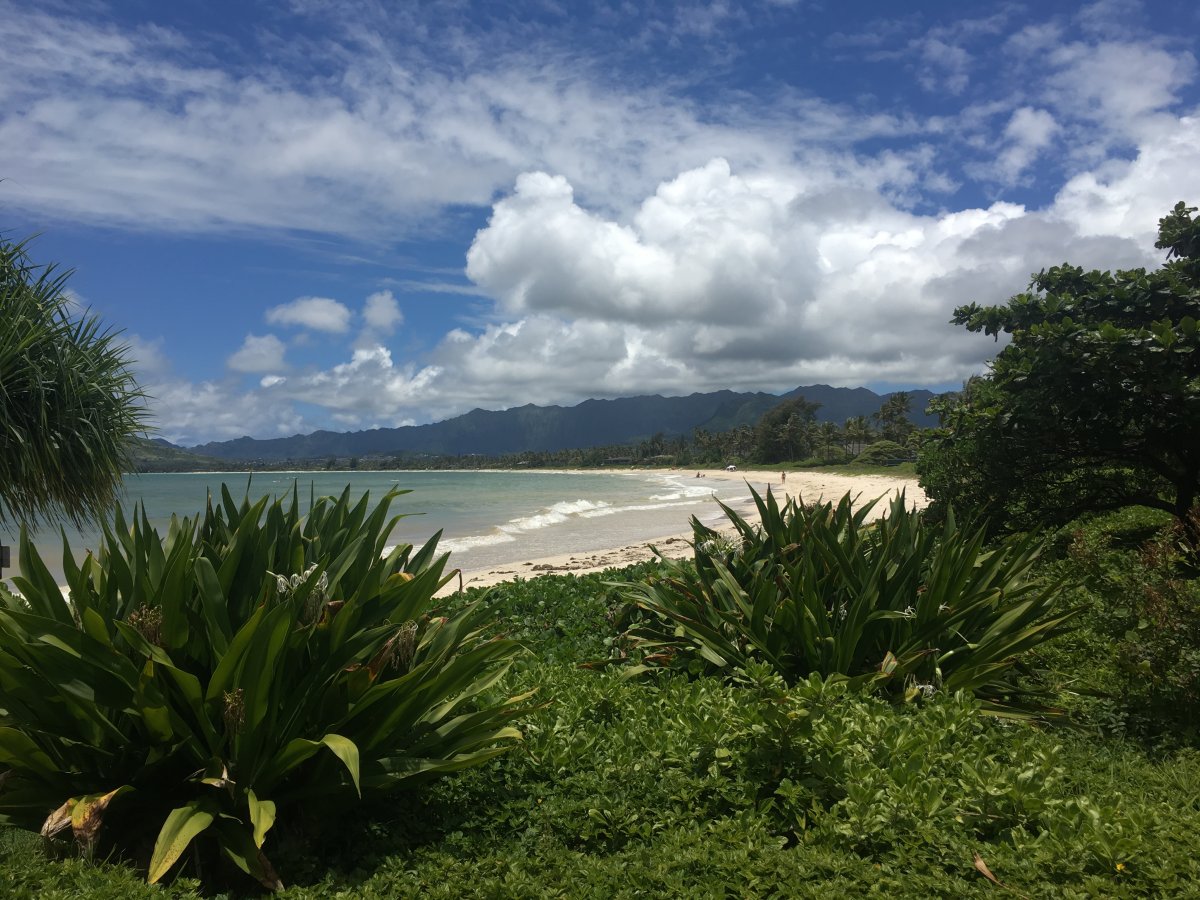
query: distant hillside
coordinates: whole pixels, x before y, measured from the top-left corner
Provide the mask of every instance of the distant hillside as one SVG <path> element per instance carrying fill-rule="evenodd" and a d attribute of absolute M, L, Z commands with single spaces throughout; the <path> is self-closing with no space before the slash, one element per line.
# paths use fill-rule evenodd
<path fill-rule="evenodd" d="M 801 386 L 779 398 L 784 399 L 800 396 L 811 402 L 821 403 L 816 417 L 818 421 L 830 421 L 842 425 L 847 419 L 857 416 L 869 416 L 878 410 L 889 394 L 879 395 L 865 388 L 836 388 L 825 385 Z M 910 420 L 920 427 L 935 427 L 938 423 L 936 416 L 926 416 L 924 412 L 930 401 L 937 395 L 927 390 L 908 391 L 911 403 Z"/>
<path fill-rule="evenodd" d="M 226 460 L 203 456 L 180 448 L 160 438 L 150 439 L 140 438 L 135 440 L 131 453 L 132 459 L 132 471 L 140 473 L 194 471 L 220 471 L 228 465 Z"/>
<path fill-rule="evenodd" d="M 646 396 L 608 400 L 588 400 L 572 407 L 528 405 L 502 411 L 475 410 L 448 420 L 427 425 L 344 433 L 323 431 L 283 438 L 262 440 L 246 437 L 192 447 L 191 453 L 223 460 L 276 462 L 286 460 L 316 460 L 337 457 L 431 454 L 436 455 L 497 455 L 530 451 L 549 451 L 639 442 L 660 433 L 668 437 L 691 434 L 698 427 L 714 433 L 753 423 L 783 399 L 800 395 L 821 405 L 816 419 L 841 423 L 850 417 L 875 413 L 886 397 L 862 388 L 853 389 L 816 385 L 798 388 L 785 395 L 723 391 L 679 397 Z M 937 424 L 923 412 L 932 394 L 927 391 L 912 391 L 912 420 L 921 427 Z"/>

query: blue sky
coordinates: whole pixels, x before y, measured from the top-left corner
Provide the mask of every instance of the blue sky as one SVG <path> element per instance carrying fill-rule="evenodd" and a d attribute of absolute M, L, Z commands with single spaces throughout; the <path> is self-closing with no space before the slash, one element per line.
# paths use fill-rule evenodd
<path fill-rule="evenodd" d="M 955 304 L 1001 301 L 1024 288 L 1032 271 L 1064 261 L 1107 268 L 1157 264 L 1155 222 L 1177 199 L 1200 204 L 1200 5 L 1190 2 L 840 4 L 778 0 L 696 3 L 334 3 L 1 2 L 0 226 L 10 237 L 39 233 L 33 255 L 75 268 L 71 289 L 130 342 L 160 435 L 181 443 L 430 422 L 469 410 L 648 393 L 680 394 L 724 388 L 779 391 L 812 382 L 875 387 L 950 387 L 983 368 L 996 345 L 947 324 Z"/>

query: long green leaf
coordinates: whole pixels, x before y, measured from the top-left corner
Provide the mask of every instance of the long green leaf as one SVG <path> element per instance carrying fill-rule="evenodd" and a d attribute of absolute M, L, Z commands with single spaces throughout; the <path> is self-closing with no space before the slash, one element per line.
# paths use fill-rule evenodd
<path fill-rule="evenodd" d="M 158 834 L 150 860 L 147 881 L 152 884 L 157 883 L 172 867 L 195 838 L 211 826 L 217 813 L 216 804 L 206 799 L 191 801 L 171 811 Z"/>

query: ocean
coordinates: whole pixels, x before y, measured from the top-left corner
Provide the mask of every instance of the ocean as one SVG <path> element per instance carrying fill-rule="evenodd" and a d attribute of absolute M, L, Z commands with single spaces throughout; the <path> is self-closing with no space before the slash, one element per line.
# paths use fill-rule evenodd
<path fill-rule="evenodd" d="M 745 497 L 741 483 L 694 478 L 694 473 L 653 471 L 637 473 L 590 472 L 444 471 L 343 472 L 146 474 L 125 476 L 123 501 L 127 514 L 135 502 L 144 504 L 148 518 L 163 534 L 171 515 L 194 515 L 203 509 L 208 492 L 218 498 L 221 483 L 227 484 L 235 498 L 253 496 L 289 494 L 295 484 L 306 507 L 311 487 L 317 496 L 340 493 L 348 484 L 355 498 L 368 491 L 375 499 L 393 487 L 411 491 L 393 501 L 392 512 L 405 514 L 391 535 L 390 542 L 421 544 L 440 529 L 444 532 L 439 547 L 451 553 L 451 566 L 473 571 L 564 553 L 581 553 L 641 542 L 688 531 L 691 515 L 713 523 L 723 518 L 714 498 L 729 502 Z M 53 574 L 61 578 L 62 539 L 56 527 L 33 533 L 34 545 Z M 65 527 L 76 560 L 97 546 L 100 529 Z M 5 569 L 5 578 L 15 573 L 17 565 L 17 533 L 0 530 L 0 542 L 12 546 L 12 569 Z"/>

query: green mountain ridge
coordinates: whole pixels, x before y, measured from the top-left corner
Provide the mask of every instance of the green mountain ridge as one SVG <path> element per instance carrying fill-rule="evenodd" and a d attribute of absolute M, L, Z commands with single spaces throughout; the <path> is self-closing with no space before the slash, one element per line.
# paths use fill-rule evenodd
<path fill-rule="evenodd" d="M 161 438 L 135 438 L 131 447 L 132 467 L 135 472 L 142 473 L 191 471 L 220 471 L 228 465 L 227 461 L 197 454 L 176 446 Z"/>
<path fill-rule="evenodd" d="M 796 395 L 821 404 L 816 420 L 841 423 L 850 417 L 875 413 L 886 398 L 865 388 L 836 388 L 825 385 L 802 386 L 783 395 L 754 392 L 741 393 L 728 390 L 677 397 L 654 395 L 613 399 L 590 399 L 572 407 L 527 405 L 500 411 L 476 410 L 437 423 L 351 432 L 316 431 L 310 434 L 271 439 L 242 438 L 193 446 L 186 451 L 212 460 L 278 462 L 386 455 L 498 455 L 531 451 L 552 451 L 639 442 L 659 433 L 668 438 L 690 434 L 699 428 L 713 433 L 755 423 L 768 409 Z M 927 390 L 908 391 L 912 401 L 911 419 L 921 427 L 937 423 L 923 412 L 933 394 Z"/>

